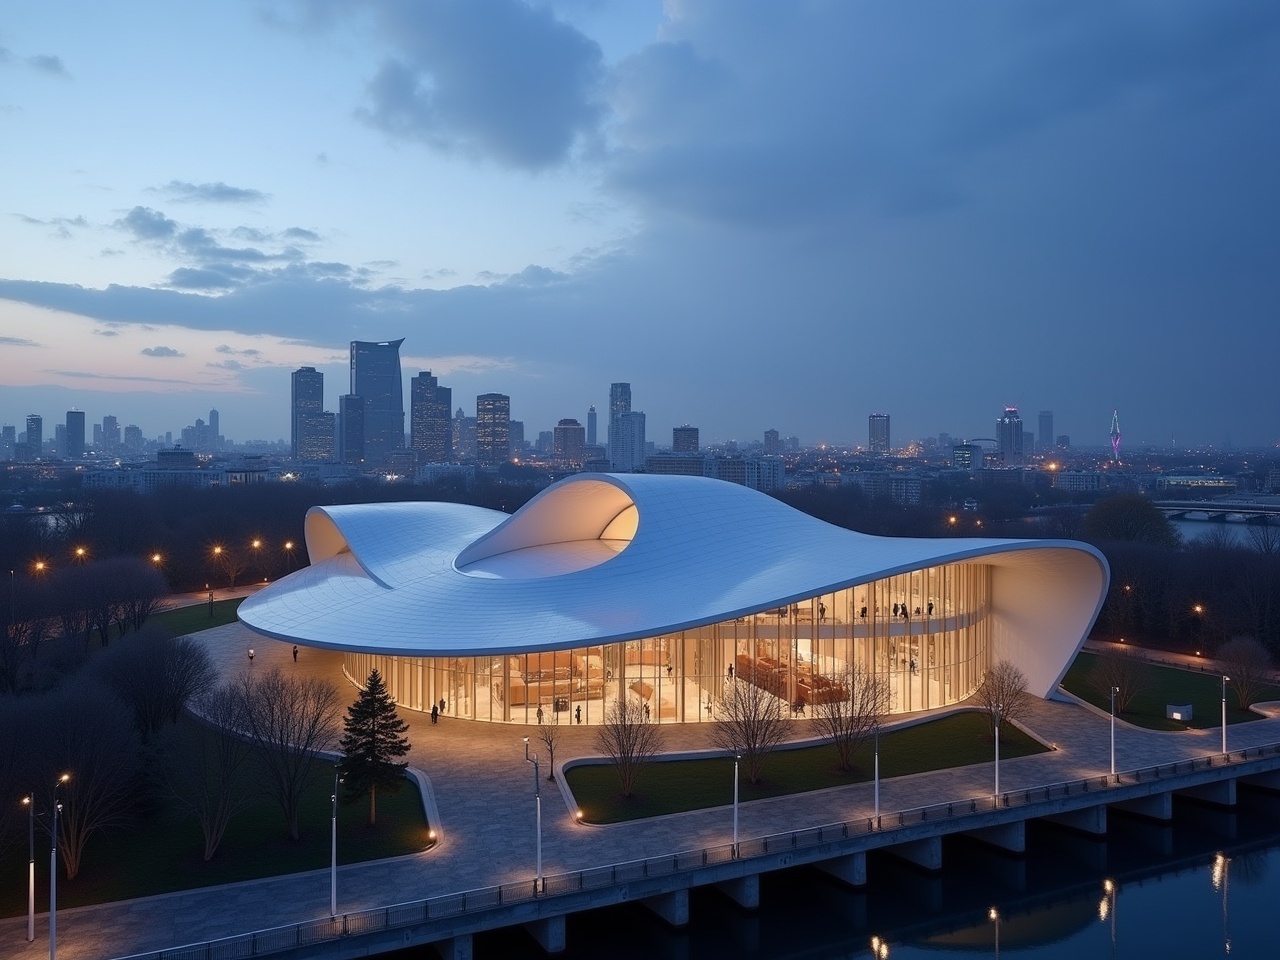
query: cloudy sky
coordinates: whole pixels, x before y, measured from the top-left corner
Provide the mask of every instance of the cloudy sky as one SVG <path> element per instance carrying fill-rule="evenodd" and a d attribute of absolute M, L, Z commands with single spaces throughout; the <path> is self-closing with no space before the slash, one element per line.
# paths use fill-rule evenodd
<path fill-rule="evenodd" d="M 1274 385 L 1280 351 L 1280 5 L 1271 0 L 1044 0 L 1029 3 L 823 0 L 405 0 L 109 4 L 46 0 L 5 6 L 0 23 L 0 421 L 19 424 L 30 411 L 58 423 L 70 406 L 140 425 L 150 437 L 220 409 L 223 432 L 234 439 L 287 437 L 289 371 L 305 363 L 325 370 L 327 406 L 347 391 L 346 342 L 404 337 L 405 376 L 431 368 L 471 413 L 476 393 L 507 392 L 529 435 L 607 403 L 609 382 L 627 379 L 658 443 L 687 421 L 708 439 L 756 439 L 770 426 L 807 442 L 865 442 L 868 412 L 892 414 L 894 442 L 924 435 L 990 436 L 1002 405 L 1055 410 L 1057 431 L 1082 444 L 1103 444 L 1116 406 L 1128 442 L 1273 444 L 1280 440 Z"/>

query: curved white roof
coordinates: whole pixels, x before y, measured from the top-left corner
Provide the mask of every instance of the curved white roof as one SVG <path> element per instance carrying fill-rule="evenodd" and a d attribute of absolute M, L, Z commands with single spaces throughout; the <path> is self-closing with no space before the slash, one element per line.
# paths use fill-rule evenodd
<path fill-rule="evenodd" d="M 887 576 L 944 563 L 979 561 L 993 566 L 993 614 L 1006 628 L 993 632 L 997 656 L 1017 655 L 1034 688 L 1054 686 L 1099 611 L 1109 580 L 1105 560 L 1093 547 L 1068 540 L 908 539 L 874 537 L 832 526 L 740 485 L 705 478 L 581 473 L 545 489 L 514 515 L 459 504 L 422 502 L 316 507 L 307 512 L 305 531 L 311 564 L 246 599 L 238 612 L 242 622 L 263 635 L 313 646 L 412 656 L 469 656 L 554 649 L 660 635 L 724 620 Z M 1037 652 L 1001 648 L 1031 642 Z"/>

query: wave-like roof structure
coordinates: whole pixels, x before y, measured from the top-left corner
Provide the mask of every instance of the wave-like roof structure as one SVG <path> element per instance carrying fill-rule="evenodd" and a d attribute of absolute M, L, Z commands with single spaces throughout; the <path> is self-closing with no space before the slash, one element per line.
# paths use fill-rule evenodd
<path fill-rule="evenodd" d="M 992 613 L 1002 628 L 994 631 L 995 657 L 1012 657 L 1027 671 L 1031 688 L 1045 695 L 1057 684 L 1100 609 L 1110 578 L 1105 560 L 1093 547 L 1073 541 L 1041 540 L 880 538 L 835 527 L 743 486 L 706 478 L 628 474 L 578 474 L 548 487 L 513 515 L 467 505 L 421 502 L 315 507 L 306 514 L 305 535 L 311 564 L 243 601 L 239 619 L 262 635 L 318 647 L 396 655 L 444 657 L 543 651 L 662 635 L 722 621 L 904 572 L 947 563 L 979 562 L 993 567 Z"/>

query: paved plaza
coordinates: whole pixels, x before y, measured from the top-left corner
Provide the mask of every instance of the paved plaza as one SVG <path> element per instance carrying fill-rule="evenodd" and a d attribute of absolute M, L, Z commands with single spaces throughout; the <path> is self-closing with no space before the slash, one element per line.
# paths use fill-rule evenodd
<path fill-rule="evenodd" d="M 535 728 L 457 720 L 446 714 L 433 726 L 425 714 L 401 711 L 411 728 L 411 764 L 428 774 L 440 815 L 441 841 L 427 853 L 339 869 L 339 907 L 342 913 L 533 877 L 534 867 L 534 816 L 530 769 L 524 760 L 523 736 Z M 325 870 L 58 912 L 59 956 L 72 960 L 97 960 L 328 916 L 329 875 Z M 579 825 L 555 784 L 545 783 L 543 792 L 544 870 L 549 874 L 730 842 L 731 810 L 720 808 L 609 826 Z M 1108 717 L 1078 703 L 1035 701 L 1023 726 L 1058 750 L 1001 763 L 1001 786 L 1006 792 L 1103 773 L 1108 768 Z M 741 836 L 754 837 L 872 815 L 874 790 L 869 783 L 742 804 Z M 341 684 L 344 702 L 356 693 L 341 677 L 341 654 L 304 648 L 294 664 L 290 644 L 271 642 L 234 623 L 199 634 L 225 674 L 278 667 L 287 672 L 322 677 Z M 881 786 L 882 812 L 989 794 L 994 780 L 991 762 L 886 781 Z M 1130 769 L 1217 752 L 1220 729 L 1159 734 L 1117 723 L 1118 768 Z M 0 920 L 0 957 L 29 958 L 48 956 L 47 920 L 41 916 L 34 943 L 25 942 L 25 916 Z M 1228 742 L 1232 750 L 1280 740 L 1280 718 L 1232 726 Z M 697 725 L 664 726 L 667 750 L 709 749 L 709 728 Z M 567 726 L 557 762 L 595 753 L 593 728 Z M 796 723 L 797 736 L 814 736 L 807 722 Z M 252 646 L 256 656 L 251 666 L 246 652 Z"/>

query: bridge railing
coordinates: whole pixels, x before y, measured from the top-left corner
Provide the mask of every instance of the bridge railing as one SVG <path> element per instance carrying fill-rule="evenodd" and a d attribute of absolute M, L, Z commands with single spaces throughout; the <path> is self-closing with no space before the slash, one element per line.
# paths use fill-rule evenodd
<path fill-rule="evenodd" d="M 135 954 L 122 960 L 237 960 L 271 955 L 311 944 L 408 927 L 438 919 L 477 914 L 518 903 L 562 896 L 681 873 L 690 873 L 713 865 L 774 855 L 784 851 L 808 849 L 862 835 L 881 833 L 925 822 L 974 817 L 996 809 L 1017 807 L 1178 777 L 1218 767 L 1242 764 L 1280 755 L 1280 742 L 1223 754 L 1215 754 L 1107 774 L 895 811 L 876 817 L 865 817 L 743 840 L 737 846 L 727 843 L 649 858 L 604 865 L 544 877 L 540 886 L 533 878 L 293 924 L 180 947 Z"/>

